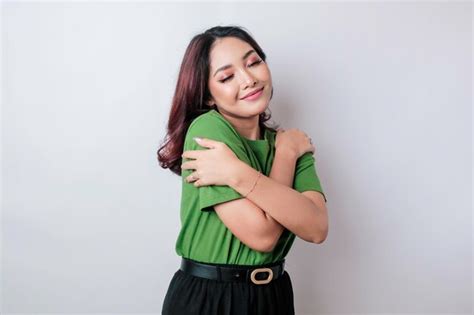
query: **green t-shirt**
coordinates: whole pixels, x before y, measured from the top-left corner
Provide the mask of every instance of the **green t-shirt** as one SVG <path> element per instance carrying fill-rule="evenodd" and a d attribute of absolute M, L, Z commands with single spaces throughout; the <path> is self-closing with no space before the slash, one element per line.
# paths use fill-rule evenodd
<path fill-rule="evenodd" d="M 181 177 L 182 183 L 182 190 L 180 210 L 181 229 L 177 239 L 175 248 L 178 255 L 187 258 L 202 262 L 222 264 L 257 265 L 275 262 L 284 259 L 295 239 L 295 234 L 285 229 L 273 251 L 268 253 L 255 251 L 240 241 L 224 224 L 214 210 L 214 205 L 244 197 L 230 186 L 223 186 L 213 185 L 196 187 L 184 179 L 195 170 L 183 169 Z M 263 174 L 269 177 L 275 152 L 274 142 L 276 133 L 265 128 L 264 139 L 251 140 L 241 136 L 225 118 L 217 110 L 213 109 L 193 119 L 185 136 L 184 151 L 208 149 L 201 146 L 192 138 L 198 136 L 223 142 L 235 153 L 238 158 Z M 298 159 L 295 168 L 293 188 L 300 192 L 312 190 L 321 192 L 326 200 L 315 167 L 315 160 L 312 152 L 307 152 Z M 183 162 L 190 160 L 185 158 Z"/>

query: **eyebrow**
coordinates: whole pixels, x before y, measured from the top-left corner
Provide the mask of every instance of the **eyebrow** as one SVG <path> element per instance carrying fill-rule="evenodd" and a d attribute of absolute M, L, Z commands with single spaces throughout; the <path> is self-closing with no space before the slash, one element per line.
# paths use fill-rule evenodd
<path fill-rule="evenodd" d="M 233 66 L 229 64 L 230 65 L 226 65 L 221 67 L 216 70 L 213 76 L 214 77 L 217 73 L 218 72 L 222 70 L 228 69 L 229 68 Z M 256 52 L 254 51 L 256 50 L 252 49 L 248 51 L 247 51 L 242 58 L 242 60 L 245 60 L 251 53 Z"/>

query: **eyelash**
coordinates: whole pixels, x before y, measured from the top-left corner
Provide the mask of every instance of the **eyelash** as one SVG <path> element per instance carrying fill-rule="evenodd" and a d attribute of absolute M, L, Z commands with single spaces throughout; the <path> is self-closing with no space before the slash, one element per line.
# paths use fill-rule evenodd
<path fill-rule="evenodd" d="M 222 80 L 219 80 L 219 82 L 224 83 L 229 79 L 233 77 L 233 75 L 230 75 L 230 76 Z M 253 64 L 248 65 L 251 66 L 261 63 L 264 60 L 261 59 L 257 61 L 252 63 Z"/>

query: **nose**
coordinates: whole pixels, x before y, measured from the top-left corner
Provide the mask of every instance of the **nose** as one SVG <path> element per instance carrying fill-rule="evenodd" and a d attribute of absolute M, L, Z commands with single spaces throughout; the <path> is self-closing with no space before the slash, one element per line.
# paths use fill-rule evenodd
<path fill-rule="evenodd" d="M 244 87 L 254 87 L 257 82 L 257 80 L 248 72 L 244 70 L 243 73 L 243 81 Z"/>

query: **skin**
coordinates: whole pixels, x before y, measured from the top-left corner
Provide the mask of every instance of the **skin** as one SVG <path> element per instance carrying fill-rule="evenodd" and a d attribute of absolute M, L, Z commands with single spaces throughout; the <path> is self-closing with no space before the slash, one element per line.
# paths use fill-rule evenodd
<path fill-rule="evenodd" d="M 315 243 L 321 243 L 327 236 L 328 224 L 327 211 L 322 193 L 313 191 L 298 192 L 292 188 L 296 161 L 303 154 L 310 151 L 314 153 L 314 147 L 305 133 L 298 129 L 280 129 L 276 135 L 275 156 L 270 176 L 259 175 L 257 171 L 237 158 L 233 152 L 223 143 L 209 139 L 195 140 L 202 146 L 212 150 L 202 150 L 184 151 L 182 157 L 193 159 L 182 164 L 182 168 L 195 170 L 186 179 L 197 187 L 209 185 L 228 185 L 246 197 L 236 200 L 219 204 L 214 207 L 217 213 L 227 227 L 243 242 L 256 250 L 267 252 L 272 250 L 285 227 L 304 240 Z M 207 104 L 216 106 L 218 110 L 234 127 L 244 137 L 254 140 L 260 138 L 258 119 L 259 114 L 265 111 L 269 104 L 272 86 L 271 74 L 267 65 L 255 52 L 242 59 L 252 47 L 240 39 L 229 37 L 217 40 L 210 52 L 209 90 L 212 96 Z M 265 89 L 258 100 L 252 101 L 243 100 L 242 96 L 261 87 Z M 215 72 L 224 65 L 232 65 L 227 69 Z"/>
<path fill-rule="evenodd" d="M 217 212 L 220 205 L 230 204 L 245 201 L 247 204 L 240 204 L 242 207 L 234 206 L 231 218 L 236 221 L 245 213 L 243 207 L 254 205 L 269 215 L 274 220 L 305 241 L 316 243 L 322 243 L 328 235 L 328 215 L 323 195 L 316 191 L 305 191 L 301 193 L 277 180 L 262 174 L 236 157 L 232 151 L 223 142 L 202 138 L 198 144 L 211 150 L 191 150 L 183 152 L 183 157 L 193 159 L 182 164 L 182 169 L 195 169 L 199 179 L 193 183 L 197 187 L 209 185 L 229 185 L 246 198 L 220 204 L 214 207 Z M 271 251 L 275 245 L 281 232 L 276 225 L 269 230 L 267 235 L 261 235 L 261 241 L 265 245 L 255 245 L 261 248 L 265 248 Z M 277 150 L 275 160 L 283 163 L 282 170 L 290 169 L 294 171 L 297 155 Z M 245 233 L 235 235 L 242 235 L 245 239 Z M 258 224 L 255 229 L 260 231 Z M 253 233 L 248 228 L 247 233 Z M 252 236 L 248 242 L 252 242 Z"/>
<path fill-rule="evenodd" d="M 231 37 L 227 37 L 222 39 L 218 39 L 214 44 L 210 54 L 211 63 L 208 84 L 211 95 L 208 105 L 216 105 L 218 110 L 235 128 L 241 135 L 249 139 L 255 140 L 260 138 L 260 129 L 258 123 L 258 115 L 264 112 L 268 106 L 271 96 L 272 82 L 270 70 L 268 66 L 256 52 L 251 53 L 243 61 L 242 58 L 248 51 L 254 49 L 247 43 L 239 39 Z M 250 101 L 241 98 L 252 91 L 254 91 L 262 87 L 264 88 L 262 96 L 258 100 Z M 228 64 L 233 65 L 229 68 L 219 71 L 214 75 L 215 71 Z"/>

